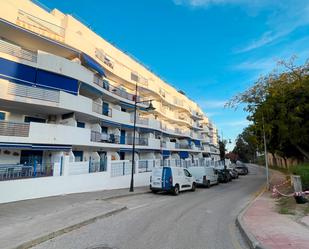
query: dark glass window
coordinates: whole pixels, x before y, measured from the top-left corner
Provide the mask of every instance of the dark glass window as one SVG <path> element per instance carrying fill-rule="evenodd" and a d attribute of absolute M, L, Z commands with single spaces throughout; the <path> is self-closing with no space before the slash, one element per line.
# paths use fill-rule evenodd
<path fill-rule="evenodd" d="M 46 123 L 46 120 L 42 118 L 41 118 L 26 116 L 24 120 L 24 122 L 28 123 L 33 122 L 42 123 Z"/>
<path fill-rule="evenodd" d="M 85 128 L 85 124 L 86 123 L 82 122 L 77 121 L 77 127 L 81 128 Z"/>
<path fill-rule="evenodd" d="M 4 112 L 0 112 L 0 120 L 5 120 L 5 113 Z"/>

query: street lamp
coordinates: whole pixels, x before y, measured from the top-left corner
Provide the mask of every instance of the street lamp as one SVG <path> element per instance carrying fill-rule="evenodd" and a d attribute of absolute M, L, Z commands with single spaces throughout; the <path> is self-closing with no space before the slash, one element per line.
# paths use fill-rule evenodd
<path fill-rule="evenodd" d="M 267 151 L 266 137 L 265 133 L 264 122 L 264 116 L 262 113 L 262 124 L 263 132 L 264 148 L 264 155 L 265 159 L 266 173 L 266 187 L 268 191 L 269 189 L 269 170 L 268 166 Z"/>
<path fill-rule="evenodd" d="M 133 134 L 132 153 L 132 162 L 131 175 L 130 188 L 129 192 L 134 192 L 134 177 L 135 159 L 135 142 L 136 124 L 137 105 L 139 103 L 151 102 L 149 104 L 149 106 L 144 110 L 149 112 L 151 111 L 154 111 L 155 109 L 152 104 L 152 100 L 138 101 L 137 100 L 137 94 L 138 88 L 137 81 L 135 86 L 134 105 L 134 113 L 133 130 Z"/>

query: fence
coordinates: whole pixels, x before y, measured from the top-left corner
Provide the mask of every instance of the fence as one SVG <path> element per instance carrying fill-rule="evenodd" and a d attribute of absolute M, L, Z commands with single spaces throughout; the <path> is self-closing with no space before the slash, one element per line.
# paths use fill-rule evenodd
<path fill-rule="evenodd" d="M 63 27 L 57 25 L 44 20 L 30 14 L 22 10 L 18 10 L 17 24 L 23 27 L 33 31 L 47 37 L 49 37 L 59 41 L 63 41 L 64 39 L 65 31 Z"/>
<path fill-rule="evenodd" d="M 126 99 L 132 101 L 134 101 L 134 96 L 136 95 L 127 92 L 126 90 L 115 86 L 111 84 L 106 80 L 100 78 L 96 76 L 94 76 L 93 82 L 109 92 L 110 92 L 118 96 Z M 140 97 L 138 95 L 137 100 L 138 101 L 140 101 Z"/>
<path fill-rule="evenodd" d="M 140 173 L 147 172 L 151 172 L 154 167 L 156 167 L 160 166 L 160 160 L 155 160 L 149 159 L 151 160 L 139 160 L 138 163 L 138 172 Z"/>
<path fill-rule="evenodd" d="M 44 89 L 39 87 L 27 86 L 19 84 L 12 83 L 8 83 L 8 94 L 35 99 L 59 103 L 60 93 L 59 91 Z"/>
<path fill-rule="evenodd" d="M 28 178 L 40 177 L 53 176 L 53 172 L 54 166 L 52 163 L 46 163 L 42 164 L 34 163 L 31 165 L 18 164 L 12 165 L 0 165 L 0 181 L 17 179 Z"/>
<path fill-rule="evenodd" d="M 110 143 L 121 144 L 132 145 L 133 143 L 133 138 L 132 136 L 128 136 L 122 137 L 118 135 L 103 133 L 102 133 L 95 131 L 91 131 L 91 141 L 96 142 L 103 142 Z M 135 140 L 135 144 L 138 145 L 144 146 L 148 146 L 148 138 L 144 138 L 136 137 Z"/>
<path fill-rule="evenodd" d="M 22 48 L 18 46 L 5 41 L 1 39 L 0 40 L 0 52 L 1 52 L 14 56 L 18 58 L 27 60 L 33 62 L 37 62 L 37 54 L 34 52 L 28 50 L 22 49 Z"/>
<path fill-rule="evenodd" d="M 120 161 L 112 161 L 111 164 L 111 177 L 115 177 L 119 176 L 130 175 L 132 171 L 132 163 L 128 160 L 124 160 Z"/>
<path fill-rule="evenodd" d="M 28 137 L 29 135 L 29 129 L 30 125 L 27 123 L 18 123 L 12 122 L 0 121 L 0 136 L 11 136 L 24 137 Z"/>

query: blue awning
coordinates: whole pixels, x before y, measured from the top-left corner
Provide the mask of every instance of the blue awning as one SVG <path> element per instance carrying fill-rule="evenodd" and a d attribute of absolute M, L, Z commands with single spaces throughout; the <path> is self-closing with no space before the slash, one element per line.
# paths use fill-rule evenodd
<path fill-rule="evenodd" d="M 179 154 L 180 158 L 184 159 L 189 157 L 189 152 L 187 151 L 180 151 Z"/>
<path fill-rule="evenodd" d="M 163 150 L 162 153 L 163 158 L 166 158 L 170 156 L 171 152 L 167 150 Z"/>
<path fill-rule="evenodd" d="M 96 71 L 102 76 L 106 76 L 104 72 L 104 70 L 102 66 L 92 58 L 88 55 L 84 53 L 81 53 L 82 58 L 85 64 L 92 69 Z"/>
<path fill-rule="evenodd" d="M 65 151 L 73 149 L 71 145 L 54 145 L 36 144 L 32 144 L 14 143 L 0 143 L 0 148 L 11 148 L 20 149 L 39 150 L 65 150 Z"/>

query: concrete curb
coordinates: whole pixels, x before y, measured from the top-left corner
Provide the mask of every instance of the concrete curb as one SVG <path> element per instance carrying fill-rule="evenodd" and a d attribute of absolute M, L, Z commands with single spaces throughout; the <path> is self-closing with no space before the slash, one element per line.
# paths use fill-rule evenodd
<path fill-rule="evenodd" d="M 243 220 L 243 217 L 246 212 L 252 205 L 255 201 L 255 200 L 265 193 L 266 189 L 267 191 L 266 186 L 263 186 L 263 187 L 260 193 L 252 200 L 248 203 L 246 207 L 244 207 L 237 217 L 235 223 L 236 221 L 236 225 L 239 229 L 241 233 L 244 237 L 248 243 L 251 249 L 269 249 L 260 244 L 260 243 L 255 237 L 249 230 L 246 226 Z"/>
<path fill-rule="evenodd" d="M 131 196 L 143 195 L 144 194 L 150 193 L 152 192 L 148 190 L 146 191 L 137 193 L 133 193 L 129 194 L 131 193 L 116 196 L 112 196 L 100 199 L 100 200 L 105 201 L 111 200 L 115 199 L 128 197 Z"/>
<path fill-rule="evenodd" d="M 128 209 L 125 205 L 124 207 L 119 208 L 103 214 L 91 218 L 78 223 L 58 230 L 42 236 L 32 240 L 25 242 L 18 246 L 13 248 L 14 249 L 27 249 L 42 243 L 56 237 L 72 231 L 95 222 L 96 221 L 116 214 Z"/>

